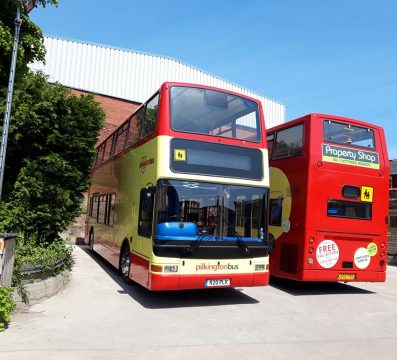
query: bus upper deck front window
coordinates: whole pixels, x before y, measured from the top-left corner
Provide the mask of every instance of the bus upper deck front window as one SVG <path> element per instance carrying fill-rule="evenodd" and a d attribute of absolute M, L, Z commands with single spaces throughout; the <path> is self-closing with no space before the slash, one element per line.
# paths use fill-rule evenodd
<path fill-rule="evenodd" d="M 324 141 L 350 146 L 367 148 L 371 149 L 375 149 L 374 131 L 368 128 L 357 126 L 346 123 L 340 123 L 329 120 L 324 120 Z"/>
<path fill-rule="evenodd" d="M 206 89 L 190 87 L 173 86 L 170 91 L 171 105 L 171 128 L 176 131 L 202 134 L 236 139 L 257 142 L 261 141 L 260 128 L 259 110 L 257 103 L 248 99 L 224 92 L 217 91 Z"/>

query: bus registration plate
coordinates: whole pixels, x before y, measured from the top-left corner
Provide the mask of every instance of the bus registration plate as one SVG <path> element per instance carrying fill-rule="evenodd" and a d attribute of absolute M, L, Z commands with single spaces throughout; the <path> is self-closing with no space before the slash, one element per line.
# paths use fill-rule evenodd
<path fill-rule="evenodd" d="M 205 282 L 205 286 L 208 287 L 225 286 L 230 286 L 230 279 L 207 279 Z"/>
<path fill-rule="evenodd" d="M 356 274 L 352 273 L 339 273 L 337 279 L 340 280 L 354 280 L 356 278 Z"/>

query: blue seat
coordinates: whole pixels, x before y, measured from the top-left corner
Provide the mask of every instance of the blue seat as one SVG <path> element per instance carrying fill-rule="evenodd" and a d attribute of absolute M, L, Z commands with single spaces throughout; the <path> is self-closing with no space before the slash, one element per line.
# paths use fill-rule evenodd
<path fill-rule="evenodd" d="M 165 222 L 157 224 L 156 229 L 156 240 L 195 240 L 197 237 L 197 225 L 192 222 Z"/>

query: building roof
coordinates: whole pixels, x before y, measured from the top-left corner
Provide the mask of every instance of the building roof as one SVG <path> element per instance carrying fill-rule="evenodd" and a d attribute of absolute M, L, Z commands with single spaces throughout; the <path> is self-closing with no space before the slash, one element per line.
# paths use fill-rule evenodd
<path fill-rule="evenodd" d="M 68 87 L 137 102 L 144 102 L 166 81 L 186 82 L 212 86 L 241 93 L 260 100 L 264 110 L 266 126 L 269 128 L 285 121 L 285 105 L 268 98 L 242 87 L 171 58 L 101 45 L 49 37 L 45 37 L 44 42 L 47 51 L 45 60 L 45 64 L 36 62 L 30 65 L 33 70 L 40 70 L 48 76 L 50 81 L 60 83 Z"/>

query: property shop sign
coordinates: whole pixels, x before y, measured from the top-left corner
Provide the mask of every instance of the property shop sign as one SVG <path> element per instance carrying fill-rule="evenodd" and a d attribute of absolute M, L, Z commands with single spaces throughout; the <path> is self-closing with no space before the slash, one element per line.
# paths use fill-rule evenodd
<path fill-rule="evenodd" d="M 379 157 L 378 153 L 362 150 L 358 150 L 345 147 L 325 144 L 322 144 L 322 160 L 326 162 L 330 162 L 362 167 L 376 169 L 380 169 L 379 161 Z"/>

